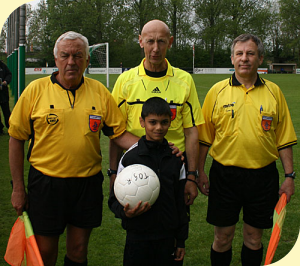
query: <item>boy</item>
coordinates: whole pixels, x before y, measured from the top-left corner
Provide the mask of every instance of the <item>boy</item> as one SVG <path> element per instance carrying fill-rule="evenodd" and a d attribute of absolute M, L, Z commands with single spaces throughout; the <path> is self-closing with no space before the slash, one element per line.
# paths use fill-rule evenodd
<path fill-rule="evenodd" d="M 152 207 L 147 203 L 142 206 L 140 201 L 134 208 L 130 209 L 128 203 L 124 207 L 116 200 L 113 187 L 109 199 L 109 207 L 114 212 L 116 217 L 122 219 L 122 226 L 127 232 L 126 245 L 125 245 L 123 266 L 141 265 L 150 266 L 163 266 L 174 265 L 174 261 L 182 261 L 185 254 L 185 241 L 188 236 L 188 219 L 184 199 L 184 189 L 186 178 L 185 168 L 181 159 L 173 155 L 167 141 L 164 137 L 168 131 L 171 121 L 172 113 L 168 103 L 161 98 L 154 97 L 149 99 L 144 103 L 140 119 L 141 126 L 145 129 L 146 134 L 124 154 L 120 161 L 118 169 L 118 173 L 124 168 L 133 164 L 142 164 L 147 166 L 155 171 L 160 181 L 160 193 L 158 198 Z M 174 240 L 176 244 L 175 254 L 174 251 Z"/>

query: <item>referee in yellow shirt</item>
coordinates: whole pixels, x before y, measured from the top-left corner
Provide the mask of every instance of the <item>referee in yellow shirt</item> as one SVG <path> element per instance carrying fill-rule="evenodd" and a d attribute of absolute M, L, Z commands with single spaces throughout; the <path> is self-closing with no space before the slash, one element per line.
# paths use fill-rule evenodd
<path fill-rule="evenodd" d="M 70 31 L 63 34 L 58 38 L 54 47 L 54 56 L 58 71 L 49 76 L 36 80 L 29 84 L 22 94 L 13 110 L 10 120 L 9 162 L 13 181 L 13 192 L 10 200 L 19 216 L 25 208 L 28 212 L 44 265 L 55 265 L 57 260 L 60 236 L 66 229 L 66 255 L 64 259 L 64 266 L 87 266 L 88 242 L 93 229 L 100 226 L 102 221 L 103 192 L 102 185 L 104 178 L 102 172 L 102 160 L 100 144 L 101 131 L 123 148 L 127 149 L 139 139 L 125 131 L 125 125 L 120 112 L 112 96 L 104 85 L 97 81 L 83 76 L 85 70 L 89 63 L 89 45 L 86 37 L 78 33 Z M 30 168 L 28 176 L 28 194 L 25 188 L 24 173 L 24 144 L 28 139 L 29 143 L 27 158 L 30 163 Z"/>
<path fill-rule="evenodd" d="M 145 57 L 141 62 L 140 65 L 125 72 L 119 76 L 113 89 L 112 94 L 126 122 L 126 130 L 136 136 L 140 137 L 144 135 L 145 131 L 141 126 L 139 120 L 143 103 L 148 99 L 152 97 L 158 97 L 162 98 L 168 102 L 173 114 L 170 128 L 165 138 L 185 153 L 187 169 L 187 182 L 185 188 L 185 195 L 186 205 L 191 205 L 198 194 L 196 182 L 197 174 L 198 148 L 199 150 L 197 126 L 203 123 L 204 121 L 195 85 L 191 75 L 185 71 L 172 66 L 166 58 L 167 51 L 171 46 L 174 39 L 171 35 L 168 27 L 163 21 L 157 20 L 152 20 L 145 24 L 139 37 L 140 47 L 144 49 Z M 109 174 L 113 182 L 116 173 L 118 158 L 117 149 L 113 142 L 110 151 L 110 167 Z"/>
<path fill-rule="evenodd" d="M 263 229 L 273 227 L 273 211 L 280 194 L 286 193 L 289 202 L 294 192 L 294 179 L 292 146 L 298 143 L 286 101 L 279 87 L 275 84 L 257 75 L 257 68 L 262 64 L 264 48 L 260 39 L 256 36 L 249 34 L 242 34 L 234 40 L 231 49 L 231 58 L 235 71 L 231 78 L 219 82 L 212 87 L 204 100 L 203 109 L 205 124 L 198 127 L 200 144 L 199 161 L 199 180 L 198 184 L 201 192 L 208 196 L 207 221 L 214 226 L 214 239 L 211 249 L 211 266 L 225 266 L 230 265 L 232 254 L 232 243 L 235 231 L 235 225 L 238 221 L 240 212 L 243 207 L 243 233 L 244 241 L 241 254 L 242 266 L 260 266 L 263 255 L 263 247 L 261 241 Z M 279 176 L 276 166 L 276 160 L 280 157 L 283 165 L 286 179 L 279 189 Z M 208 150 L 213 159 L 209 175 L 209 181 L 204 171 L 204 167 Z"/>

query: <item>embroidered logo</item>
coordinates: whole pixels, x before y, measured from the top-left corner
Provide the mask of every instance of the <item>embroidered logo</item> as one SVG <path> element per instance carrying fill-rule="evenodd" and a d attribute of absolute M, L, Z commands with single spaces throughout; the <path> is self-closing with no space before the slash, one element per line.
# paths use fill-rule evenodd
<path fill-rule="evenodd" d="M 156 88 L 152 90 L 152 93 L 161 93 L 161 92 L 157 86 Z"/>
<path fill-rule="evenodd" d="M 261 123 L 262 127 L 264 130 L 265 131 L 269 131 L 271 127 L 271 122 L 272 124 L 273 117 L 264 116 L 262 117 L 262 121 Z"/>
<path fill-rule="evenodd" d="M 54 125 L 58 123 L 59 121 L 59 119 L 57 115 L 55 114 L 48 114 L 46 118 L 48 124 L 50 125 Z"/>
<path fill-rule="evenodd" d="M 91 115 L 89 117 L 89 126 L 91 131 L 93 132 L 97 132 L 100 126 L 101 122 L 101 116 Z"/>
<path fill-rule="evenodd" d="M 170 109 L 172 113 L 171 121 L 173 121 L 176 117 L 177 112 L 177 108 L 176 105 L 170 105 Z"/>
<path fill-rule="evenodd" d="M 228 108 L 234 107 L 234 106 L 236 102 L 233 102 L 230 104 L 223 105 L 223 108 L 227 109 Z"/>

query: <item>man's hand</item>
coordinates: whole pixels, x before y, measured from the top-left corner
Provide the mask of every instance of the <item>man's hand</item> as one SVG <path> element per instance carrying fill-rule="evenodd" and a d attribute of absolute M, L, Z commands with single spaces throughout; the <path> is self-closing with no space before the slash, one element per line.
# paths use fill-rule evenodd
<path fill-rule="evenodd" d="M 11 197 L 11 201 L 13 208 L 17 211 L 17 215 L 19 216 L 22 215 L 23 211 L 28 208 L 27 204 L 27 193 L 26 195 L 25 191 L 13 191 Z"/>
<path fill-rule="evenodd" d="M 197 181 L 198 183 L 198 187 L 201 193 L 207 196 L 209 195 L 209 181 L 207 175 L 203 172 L 199 172 L 199 177 Z"/>
<path fill-rule="evenodd" d="M 185 188 L 184 192 L 185 202 L 186 205 L 192 205 L 195 199 L 198 195 L 197 184 L 196 180 L 193 179 L 195 179 L 194 176 L 188 176 L 187 179 L 190 179 L 195 181 L 195 182 L 188 180 L 186 180 Z"/>
<path fill-rule="evenodd" d="M 179 150 L 179 148 L 175 146 L 174 145 L 172 142 L 170 142 L 168 143 L 170 147 L 172 150 L 172 154 L 176 154 L 176 157 L 181 157 L 181 160 L 184 161 L 184 159 L 183 152 Z"/>
<path fill-rule="evenodd" d="M 130 210 L 128 202 L 124 207 L 124 210 L 126 217 L 131 218 L 138 216 L 149 210 L 151 207 L 149 203 L 147 202 L 142 206 L 141 207 L 142 201 L 138 201 L 140 202 L 133 208 L 131 209 Z"/>
<path fill-rule="evenodd" d="M 292 194 L 293 195 L 295 191 L 294 179 L 293 179 L 289 177 L 287 178 L 286 178 L 284 182 L 282 184 L 280 188 L 279 193 L 280 197 L 283 193 L 286 193 L 287 197 L 287 202 L 289 202 L 291 198 Z"/>

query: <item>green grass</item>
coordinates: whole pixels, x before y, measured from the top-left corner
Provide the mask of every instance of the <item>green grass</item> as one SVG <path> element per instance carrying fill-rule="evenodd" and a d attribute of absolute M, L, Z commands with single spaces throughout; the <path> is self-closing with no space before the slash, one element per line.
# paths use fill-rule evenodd
<path fill-rule="evenodd" d="M 122 265 L 122 261 L 123 249 L 125 241 L 125 232 L 121 227 L 120 220 L 116 219 L 113 214 L 108 208 L 107 204 L 109 180 L 106 176 L 104 183 L 104 202 L 103 221 L 102 226 L 94 230 L 92 234 L 89 246 L 89 256 L 88 254 L 89 265 L 96 266 L 118 266 Z M 211 244 L 213 240 L 213 227 L 206 222 L 207 197 L 199 194 L 191 210 L 190 234 L 186 244 L 186 254 L 184 266 L 206 266 L 210 265 L 209 253 Z M 11 228 L 17 217 L 10 203 L 11 187 L 10 182 L 11 178 L 10 174 L 8 158 L 8 147 L 9 135 L 0 136 L 0 237 L 0 266 L 7 265 L 3 258 Z M 299 206 L 299 183 L 296 179 L 296 192 L 291 201 L 287 207 L 287 214 L 280 242 L 273 261 L 274 263 L 284 257 L 293 247 L 297 239 L 299 232 L 300 219 Z M 299 87 L 299 75 L 287 75 L 275 74 L 262 76 L 265 78 L 275 82 L 280 86 L 287 100 L 293 121 L 298 139 L 300 135 L 300 119 L 298 106 L 300 106 Z M 210 87 L 215 83 L 229 76 L 230 75 L 193 75 L 201 104 L 202 104 L 205 96 Z M 236 266 L 241 265 L 240 258 L 240 254 L 242 243 L 242 222 L 237 223 L 235 238 L 233 244 L 233 255 L 232 266 Z M 108 139 L 102 136 L 101 145 L 103 153 L 103 168 L 105 173 L 108 166 Z M 57 265 L 63 265 L 63 259 L 65 252 L 65 235 L 62 235 L 60 241 L 60 249 Z M 300 149 L 298 145 L 293 148 L 294 154 L 294 159 L 295 171 L 299 174 Z M 264 251 L 266 252 L 271 231 L 266 229 L 263 238 Z M 33 80 L 43 75 L 28 75 L 26 78 L 26 84 Z M 281 183 L 284 179 L 283 170 L 279 160 L 277 164 L 281 177 Z M 110 89 L 112 88 L 118 75 L 110 75 Z M 93 75 L 92 77 L 105 83 L 105 76 Z M 206 172 L 208 172 L 210 166 L 211 158 L 208 158 L 206 166 Z M 25 179 L 27 179 L 28 163 L 25 164 Z M 13 96 L 11 99 L 11 110 L 13 107 Z"/>

